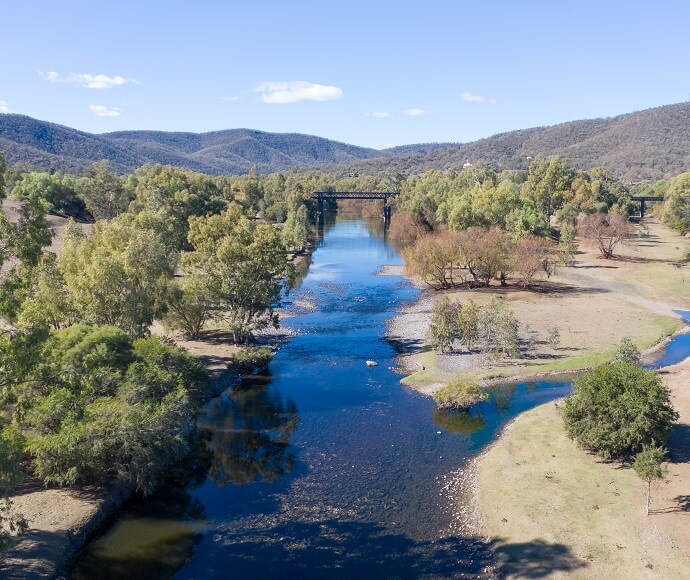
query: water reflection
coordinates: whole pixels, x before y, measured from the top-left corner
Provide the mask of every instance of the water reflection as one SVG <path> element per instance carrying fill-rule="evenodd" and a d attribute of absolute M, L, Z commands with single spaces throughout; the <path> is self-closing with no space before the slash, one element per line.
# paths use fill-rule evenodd
<path fill-rule="evenodd" d="M 283 401 L 281 395 L 269 387 L 270 377 L 257 377 L 250 381 L 246 381 L 239 387 L 222 395 L 210 403 L 200 421 L 200 427 L 211 434 L 207 444 L 211 456 L 208 477 L 220 487 L 228 484 L 243 485 L 259 481 L 272 482 L 293 470 L 296 458 L 290 447 L 290 437 L 297 427 L 299 420 L 297 408 L 293 400 Z"/>
<path fill-rule="evenodd" d="M 480 410 L 475 410 L 469 411 L 465 410 L 443 409 L 435 408 L 432 417 L 434 424 L 451 433 L 457 434 L 468 437 L 486 426 L 486 422 Z"/>
<path fill-rule="evenodd" d="M 506 384 L 492 387 L 488 390 L 499 412 L 504 413 L 510 412 L 510 408 L 517 389 L 517 384 Z M 534 383 L 528 383 L 527 389 L 529 393 L 534 391 Z"/>

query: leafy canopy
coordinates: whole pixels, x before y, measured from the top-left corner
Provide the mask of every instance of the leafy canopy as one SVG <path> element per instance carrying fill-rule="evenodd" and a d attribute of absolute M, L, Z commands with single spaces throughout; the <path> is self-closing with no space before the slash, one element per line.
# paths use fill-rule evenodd
<path fill-rule="evenodd" d="M 645 445 L 664 442 L 678 415 L 671 404 L 669 391 L 656 372 L 643 369 L 636 365 L 623 362 L 600 366 L 583 375 L 575 381 L 572 395 L 566 399 L 562 413 L 567 434 L 583 448 L 592 451 L 606 459 L 627 458 L 641 451 Z"/>

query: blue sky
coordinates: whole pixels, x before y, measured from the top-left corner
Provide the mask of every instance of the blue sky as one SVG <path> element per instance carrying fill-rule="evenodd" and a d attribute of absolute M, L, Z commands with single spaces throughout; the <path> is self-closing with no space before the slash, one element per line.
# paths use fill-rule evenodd
<path fill-rule="evenodd" d="M 134 129 L 205 131 L 243 127 L 268 131 L 305 133 L 374 148 L 421 142 L 465 142 L 510 130 L 620 114 L 690 99 L 690 1 L 586 1 L 359 1 L 146 1 L 3 0 L 0 12 L 3 24 L 0 34 L 0 112 L 20 113 L 94 133 Z"/>

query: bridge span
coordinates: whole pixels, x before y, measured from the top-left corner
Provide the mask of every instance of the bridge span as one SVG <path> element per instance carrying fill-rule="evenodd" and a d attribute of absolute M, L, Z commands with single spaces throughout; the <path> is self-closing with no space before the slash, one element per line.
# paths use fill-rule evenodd
<path fill-rule="evenodd" d="M 386 223 L 390 222 L 390 206 L 388 202 L 389 198 L 398 196 L 401 192 L 376 192 L 326 191 L 313 192 L 312 197 L 316 199 L 318 203 L 319 220 L 323 223 L 324 200 L 329 199 L 333 200 L 346 199 L 379 200 L 383 200 L 383 218 Z"/>

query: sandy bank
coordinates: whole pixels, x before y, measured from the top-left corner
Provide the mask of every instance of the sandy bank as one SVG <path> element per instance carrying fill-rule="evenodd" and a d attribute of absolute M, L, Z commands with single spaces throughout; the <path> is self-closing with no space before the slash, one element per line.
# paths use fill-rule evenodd
<path fill-rule="evenodd" d="M 680 414 L 680 420 L 669 441 L 668 476 L 653 490 L 651 516 L 645 514 L 645 485 L 630 468 L 600 461 L 594 456 L 581 450 L 566 437 L 556 404 L 548 403 L 521 415 L 507 427 L 494 445 L 480 458 L 478 472 L 479 502 L 484 528 L 490 536 L 540 547 L 524 556 L 532 561 L 532 566 L 545 568 L 545 577 L 602 578 L 686 578 L 690 576 L 690 513 L 687 500 L 690 483 L 690 440 L 687 435 L 690 430 L 690 359 L 661 371 L 661 376 L 671 390 L 674 405 Z M 559 556 L 547 562 L 540 560 L 549 553 Z M 505 561 L 504 570 L 511 576 L 511 562 Z"/>

